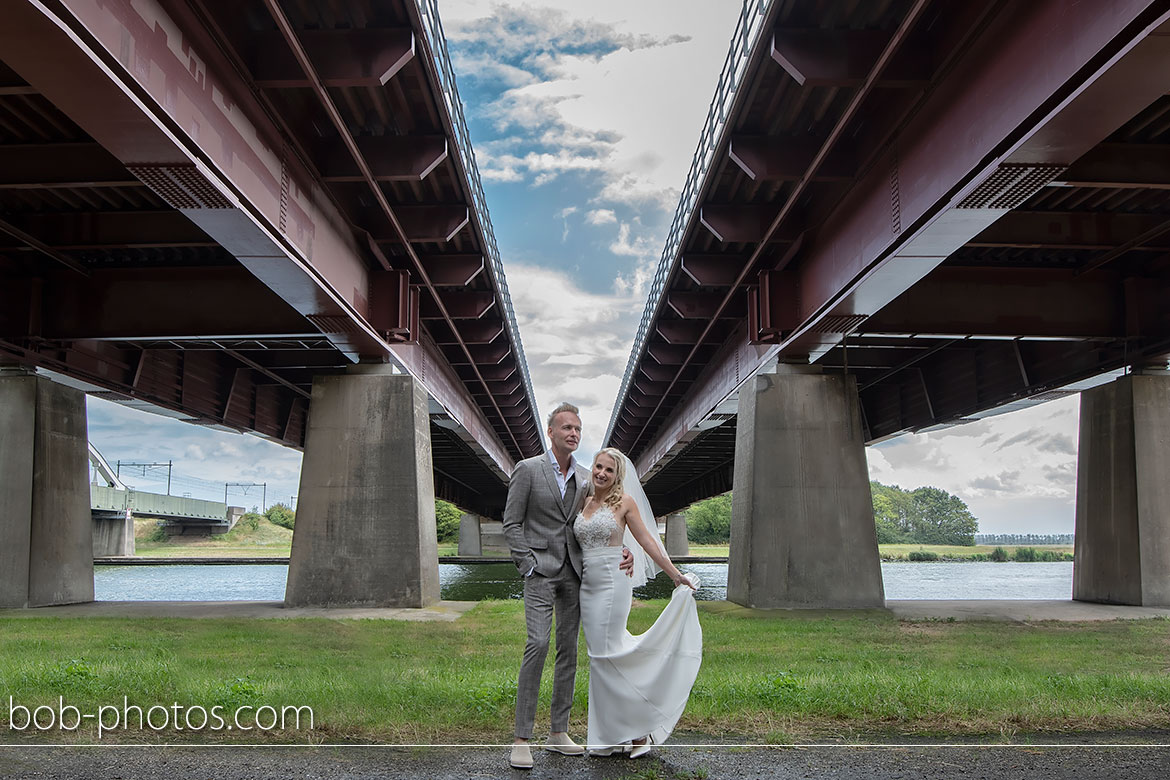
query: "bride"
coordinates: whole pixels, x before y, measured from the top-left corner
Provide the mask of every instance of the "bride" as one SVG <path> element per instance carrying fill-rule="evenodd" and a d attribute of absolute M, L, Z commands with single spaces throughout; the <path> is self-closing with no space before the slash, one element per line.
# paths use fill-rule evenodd
<path fill-rule="evenodd" d="M 702 636 L 693 595 L 698 580 L 677 571 L 659 541 L 654 517 L 631 462 L 622 452 L 608 447 L 596 454 L 591 472 L 591 494 L 574 523 L 574 532 L 584 554 L 579 606 L 590 660 L 588 700 L 588 742 L 591 756 L 628 752 L 632 759 L 647 754 L 652 744 L 663 744 L 683 712 L 701 662 Z M 676 585 L 671 601 L 655 623 L 643 635 L 632 636 L 626 628 L 632 600 L 632 589 L 658 573 L 664 570 Z M 633 577 L 627 577 L 618 567 L 624 543 L 635 556 Z"/>

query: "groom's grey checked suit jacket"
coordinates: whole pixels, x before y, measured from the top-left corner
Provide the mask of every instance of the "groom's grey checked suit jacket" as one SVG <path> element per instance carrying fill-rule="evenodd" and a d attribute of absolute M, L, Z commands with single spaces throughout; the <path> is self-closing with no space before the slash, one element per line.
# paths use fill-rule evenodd
<path fill-rule="evenodd" d="M 562 501 L 554 467 L 547 454 L 522 460 L 516 465 L 510 481 L 503 522 L 504 532 L 510 548 L 512 558 L 522 577 L 532 569 L 545 576 L 552 576 L 560 570 L 567 556 L 579 578 L 582 570 L 581 552 L 572 529 L 574 519 L 585 502 L 589 473 L 581 465 L 576 467 L 575 486 L 569 486 Z"/>
<path fill-rule="evenodd" d="M 515 467 L 509 485 L 503 525 L 513 560 L 525 582 L 524 593 L 527 640 L 518 679 L 515 736 L 525 739 L 531 739 L 540 685 L 554 614 L 556 618 L 556 663 L 554 668 L 551 708 L 551 733 L 567 731 L 573 695 L 580 619 L 579 592 L 582 569 L 581 551 L 573 532 L 573 522 L 584 503 L 588 485 L 588 471 L 578 466 L 575 470 L 575 479 L 567 484 L 563 500 L 552 462 L 547 454 L 520 461 Z"/>

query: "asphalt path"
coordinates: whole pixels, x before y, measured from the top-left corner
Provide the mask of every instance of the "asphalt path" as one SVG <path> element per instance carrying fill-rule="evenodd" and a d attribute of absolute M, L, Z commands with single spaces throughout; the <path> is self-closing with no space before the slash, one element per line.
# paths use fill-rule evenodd
<path fill-rule="evenodd" d="M 1170 735 L 1109 735 L 1108 744 L 1077 745 L 1078 737 L 1065 735 L 1060 745 L 903 745 L 783 747 L 760 746 L 714 747 L 663 746 L 641 759 L 566 757 L 535 750 L 535 769 L 524 771 L 508 768 L 506 748 L 327 746 L 322 747 L 236 746 L 191 747 L 129 746 L 70 747 L 60 746 L 0 746 L 0 778 L 59 778 L 173 780 L 196 778 L 211 780 L 265 780 L 280 778 L 318 778 L 332 780 L 427 778 L 437 780 L 500 778 L 513 780 L 701 780 L 784 778 L 815 778 L 819 780 L 1008 779 L 1048 780 L 1052 778 L 1162 780 L 1170 777 L 1170 747 L 1150 745 L 1150 741 L 1170 742 Z M 1098 735 L 1083 740 L 1101 744 L 1103 737 Z M 1146 744 L 1118 746 L 1123 742 Z"/>

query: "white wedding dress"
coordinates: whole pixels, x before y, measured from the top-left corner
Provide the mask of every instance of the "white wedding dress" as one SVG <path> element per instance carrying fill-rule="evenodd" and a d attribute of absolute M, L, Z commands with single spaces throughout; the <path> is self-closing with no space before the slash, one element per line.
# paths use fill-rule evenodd
<path fill-rule="evenodd" d="M 589 518 L 579 513 L 573 528 L 583 553 L 583 572 L 580 593 L 580 609 L 590 661 L 587 746 L 595 750 L 614 747 L 649 735 L 655 744 L 662 744 L 672 731 L 686 705 L 701 663 L 702 634 L 692 590 L 684 585 L 677 586 L 667 607 L 646 633 L 633 637 L 626 628 L 631 607 L 633 581 L 619 569 L 623 539 L 611 508 L 603 505 Z M 633 544 L 632 535 L 626 535 L 626 545 Z"/>

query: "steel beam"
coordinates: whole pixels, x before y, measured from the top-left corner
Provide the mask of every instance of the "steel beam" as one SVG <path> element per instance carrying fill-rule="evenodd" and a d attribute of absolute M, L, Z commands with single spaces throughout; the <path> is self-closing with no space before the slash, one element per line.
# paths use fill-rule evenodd
<path fill-rule="evenodd" d="M 967 246 L 982 247 L 1077 249 L 1109 250 L 1128 243 L 1166 222 L 1166 215 L 1152 214 L 1087 212 L 1047 212 L 1011 211 L 969 240 Z M 1159 242 L 1144 244 L 1133 248 L 1163 252 L 1170 251 L 1170 238 Z"/>
<path fill-rule="evenodd" d="M 0 339 L 41 338 L 56 340 L 110 340 L 131 341 L 164 339 L 269 338 L 318 337 L 320 332 L 243 268 L 202 268 L 132 269 L 95 269 L 88 278 L 59 271 L 49 273 L 41 278 L 10 279 L 0 294 Z"/>
<path fill-rule="evenodd" d="M 358 148 L 367 161 L 376 181 L 421 181 L 448 157 L 448 146 L 446 137 L 441 135 L 427 136 L 399 136 L 359 137 L 355 139 Z M 323 180 L 327 182 L 363 182 L 364 178 L 346 149 L 337 145 L 330 145 L 320 165 Z"/>
<path fill-rule="evenodd" d="M 399 219 L 409 241 L 414 242 L 449 242 L 465 227 L 469 224 L 470 214 L 468 207 L 444 204 L 396 206 L 393 211 Z M 394 237 L 387 240 L 392 243 L 398 243 L 398 238 Z"/>
<path fill-rule="evenodd" d="M 120 187 L 139 187 L 143 184 L 129 173 L 121 162 L 114 158 L 99 145 L 94 143 L 49 143 L 45 144 L 0 144 L 0 190 Z"/>
<path fill-rule="evenodd" d="M 778 206 L 771 204 L 711 204 L 700 207 L 700 223 L 720 241 L 726 243 L 758 242 L 763 240 L 778 211 Z"/>
<path fill-rule="evenodd" d="M 452 255 L 419 255 L 419 259 L 432 283 L 436 286 L 466 287 L 485 269 L 485 262 L 482 254 L 454 254 Z"/>
<path fill-rule="evenodd" d="M 737 255 L 684 254 L 682 258 L 680 267 L 682 271 L 697 284 L 703 286 L 730 286 L 737 279 L 745 261 L 744 257 Z"/>
<path fill-rule="evenodd" d="M 1119 275 L 1103 272 L 1078 278 L 1071 270 L 1041 269 L 986 269 L 940 267 L 867 321 L 859 330 L 864 334 L 928 334 L 932 337 L 949 338 L 960 336 L 1008 338 L 1119 339 L 1126 338 L 1126 293 Z"/>
<path fill-rule="evenodd" d="M 879 30 L 788 29 L 782 28 L 774 31 L 771 47 L 771 56 L 800 86 L 815 87 L 858 87 L 865 81 L 891 37 L 890 32 Z M 930 76 L 930 62 L 916 51 L 903 53 L 886 68 L 878 83 L 884 87 L 912 87 L 925 86 Z"/>
<path fill-rule="evenodd" d="M 806 136 L 776 137 L 739 135 L 732 137 L 729 144 L 729 156 L 753 181 L 797 181 L 802 178 L 824 142 L 823 138 Z M 850 181 L 855 175 L 855 164 L 840 153 L 832 156 L 818 169 L 813 178 L 819 181 Z"/>
<path fill-rule="evenodd" d="M 5 221 L 59 251 L 105 250 L 123 248 L 216 247 L 218 243 L 212 240 L 207 233 L 178 211 L 97 211 L 83 210 L 55 213 L 21 214 L 6 215 Z M 0 249 L 10 249 L 20 246 L 20 242 L 0 238 Z"/>
<path fill-rule="evenodd" d="M 415 56 L 415 41 L 412 29 L 407 28 L 306 30 L 298 33 L 298 38 L 310 57 L 325 87 L 382 87 Z M 251 57 L 250 67 L 256 84 L 263 88 L 296 88 L 311 87 L 313 83 L 302 69 L 278 31 L 270 31 L 259 36 Z"/>
<path fill-rule="evenodd" d="M 1052 186 L 1133 189 L 1170 189 L 1170 144 L 1105 143 L 1096 147 L 1072 165 L 1052 182 Z"/>
<path fill-rule="evenodd" d="M 483 292 L 460 290 L 447 290 L 439 293 L 442 297 L 443 304 L 449 316 L 454 320 L 465 319 L 478 319 L 483 317 L 496 306 L 496 296 L 489 292 Z M 438 319 L 443 316 L 431 296 L 425 296 L 421 305 L 421 315 L 423 319 Z"/>
<path fill-rule="evenodd" d="M 697 344 L 700 337 L 703 333 L 705 328 L 705 323 L 691 320 L 660 320 L 655 323 L 655 329 L 660 336 L 670 344 Z"/>

